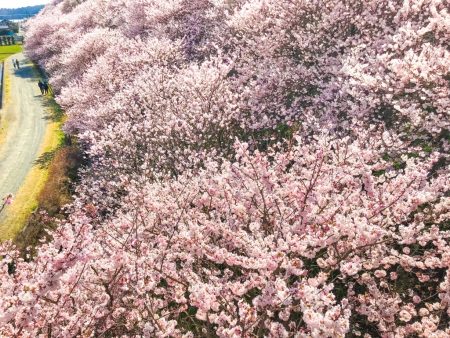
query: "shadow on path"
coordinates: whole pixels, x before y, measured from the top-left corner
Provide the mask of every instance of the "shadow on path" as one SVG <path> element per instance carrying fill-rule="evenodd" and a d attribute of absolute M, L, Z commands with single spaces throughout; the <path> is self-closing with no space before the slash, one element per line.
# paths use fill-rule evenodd
<path fill-rule="evenodd" d="M 24 65 L 19 68 L 21 69 L 15 69 L 14 71 L 14 75 L 21 78 L 28 79 L 35 79 L 37 78 L 32 66 L 30 65 Z"/>
<path fill-rule="evenodd" d="M 37 166 L 39 166 L 40 169 L 48 168 L 55 155 L 55 154 L 58 149 L 54 149 L 54 150 L 46 152 L 39 156 L 39 158 L 35 160 L 33 164 Z"/>

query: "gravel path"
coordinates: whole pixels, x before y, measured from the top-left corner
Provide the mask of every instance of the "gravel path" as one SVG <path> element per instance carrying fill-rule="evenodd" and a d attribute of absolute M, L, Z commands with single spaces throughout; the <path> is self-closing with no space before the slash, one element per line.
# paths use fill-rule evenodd
<path fill-rule="evenodd" d="M 23 183 L 28 173 L 33 166 L 41 146 L 48 122 L 45 118 L 45 110 L 37 83 L 39 79 L 38 74 L 30 61 L 22 54 L 17 54 L 5 60 L 5 74 L 8 73 L 10 80 L 10 87 L 9 101 L 0 112 L 1 116 L 0 124 L 8 121 L 7 135 L 4 143 L 0 145 L 0 199 L 9 193 L 15 194 L 19 189 Z M 14 69 L 11 60 L 13 58 L 19 60 L 21 66 L 20 70 Z"/>

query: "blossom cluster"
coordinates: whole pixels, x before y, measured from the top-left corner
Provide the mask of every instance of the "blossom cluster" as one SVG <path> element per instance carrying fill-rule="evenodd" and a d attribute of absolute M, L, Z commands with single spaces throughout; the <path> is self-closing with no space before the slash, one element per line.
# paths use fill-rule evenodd
<path fill-rule="evenodd" d="M 87 336 L 206 337 L 341 337 L 346 335 L 396 337 L 447 337 L 450 333 L 450 222 L 449 119 L 450 19 L 447 0 L 398 1 L 394 0 L 345 1 L 265 0 L 112 0 L 55 0 L 26 26 L 26 52 L 44 68 L 67 115 L 65 131 L 76 136 L 87 158 L 68 218 L 51 235 L 52 240 L 41 245 L 34 256 L 25 258 L 9 243 L 3 243 L 0 279 L 0 335 L 32 337 L 42 335 L 62 337 Z"/>

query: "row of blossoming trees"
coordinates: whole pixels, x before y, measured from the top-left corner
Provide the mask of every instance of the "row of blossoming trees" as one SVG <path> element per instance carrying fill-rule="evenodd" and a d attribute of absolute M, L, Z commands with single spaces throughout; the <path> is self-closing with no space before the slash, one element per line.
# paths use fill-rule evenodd
<path fill-rule="evenodd" d="M 42 244 L 35 255 L 26 259 L 8 243 L 3 244 L 0 279 L 0 335 L 23 337 L 125 336 L 166 337 L 341 337 L 345 335 L 447 337 L 450 333 L 450 203 L 449 142 L 450 20 L 448 0 L 169 0 L 56 0 L 28 25 L 26 52 L 49 73 L 58 101 L 67 112 L 66 132 L 77 136 L 87 159 L 69 219 L 52 233 L 52 241 Z"/>

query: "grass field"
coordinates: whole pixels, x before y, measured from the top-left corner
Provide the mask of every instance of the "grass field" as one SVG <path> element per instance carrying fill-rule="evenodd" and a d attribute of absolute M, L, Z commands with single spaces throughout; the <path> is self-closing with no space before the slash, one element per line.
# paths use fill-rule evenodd
<path fill-rule="evenodd" d="M 14 54 L 22 52 L 22 45 L 11 45 L 7 46 L 0 46 L 0 62 L 7 58 L 8 57 Z"/>

